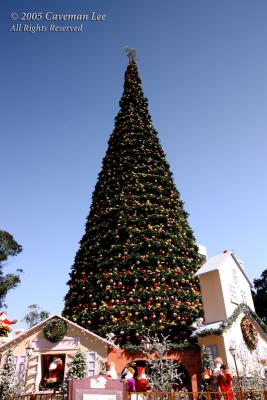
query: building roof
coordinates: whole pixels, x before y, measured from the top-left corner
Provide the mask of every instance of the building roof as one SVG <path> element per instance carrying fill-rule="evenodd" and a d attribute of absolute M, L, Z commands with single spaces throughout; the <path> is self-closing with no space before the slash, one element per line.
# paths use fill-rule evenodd
<path fill-rule="evenodd" d="M 205 330 L 211 330 L 220 328 L 221 325 L 223 321 L 222 320 L 220 321 L 215 322 L 208 324 L 206 324 L 200 327 L 196 330 L 197 335 L 198 334 Z"/>
<path fill-rule="evenodd" d="M 241 262 L 237 259 L 232 251 L 227 251 L 223 253 L 213 257 L 209 258 L 197 272 L 194 276 L 200 276 L 209 272 L 217 270 L 223 272 L 224 268 L 227 268 L 227 264 L 229 264 L 229 261 L 234 261 L 242 273 L 252 289 L 253 286 L 250 280 L 246 274 L 244 270 Z"/>
<path fill-rule="evenodd" d="M 9 341 L 2 344 L 0 344 L 0 352 L 4 351 L 10 346 L 15 346 L 17 343 L 31 335 L 33 333 L 44 327 L 48 321 L 54 318 L 58 318 L 63 320 L 64 321 L 69 325 L 76 328 L 84 333 L 90 334 L 92 336 L 108 345 L 113 347 L 114 348 L 119 348 L 115 344 L 97 335 L 90 331 L 71 321 L 67 319 L 62 316 L 55 314 L 51 316 L 50 316 L 44 320 L 25 331 L 16 336 L 12 339 Z"/>

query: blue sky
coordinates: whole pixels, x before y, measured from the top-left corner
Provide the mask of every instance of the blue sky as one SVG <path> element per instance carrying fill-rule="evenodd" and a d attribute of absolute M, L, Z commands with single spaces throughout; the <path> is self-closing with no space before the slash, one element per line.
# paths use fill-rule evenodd
<path fill-rule="evenodd" d="M 157 130 L 186 209 L 190 214 L 190 222 L 198 242 L 207 246 L 209 256 L 216 255 L 226 249 L 232 249 L 243 262 L 250 279 L 258 278 L 267 265 L 267 250 L 266 217 L 267 191 L 266 187 L 267 69 L 267 4 L 265 0 L 226 0 L 222 1 L 206 0 L 135 0 L 10 0 L 1 3 L 1 95 L 1 152 L 0 163 L 1 187 L 0 228 L 9 231 L 23 247 L 23 253 L 6 265 L 6 273 L 20 266 L 24 271 L 21 285 L 7 296 L 8 317 L 20 319 L 26 314 L 27 305 L 36 303 L 52 313 L 61 313 L 68 275 L 83 232 L 93 192 L 117 111 L 127 62 L 123 49 L 126 45 L 137 48 L 138 64 L 154 125 Z M 43 16 L 50 11 L 56 14 L 85 14 L 94 11 L 108 16 L 103 22 L 84 21 L 82 32 L 11 32 L 12 25 L 16 23 L 49 26 L 52 21 L 12 21 L 9 13 L 40 12 Z M 55 21 L 56 25 L 76 25 Z"/>

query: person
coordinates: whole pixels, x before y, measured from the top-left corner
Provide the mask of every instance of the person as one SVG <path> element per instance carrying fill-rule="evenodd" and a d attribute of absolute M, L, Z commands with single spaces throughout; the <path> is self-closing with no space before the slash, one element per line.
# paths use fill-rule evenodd
<path fill-rule="evenodd" d="M 128 366 L 126 374 L 123 380 L 125 382 L 127 382 L 127 391 L 130 392 L 135 392 L 136 390 L 136 386 L 134 376 L 135 372 L 134 368 Z"/>
<path fill-rule="evenodd" d="M 232 383 L 233 378 L 229 370 L 223 365 L 223 361 L 221 357 L 216 357 L 214 361 L 215 368 L 212 370 L 208 370 L 204 371 L 204 380 L 211 385 L 212 391 L 219 392 L 223 394 L 223 398 L 229 400 L 233 400 L 233 396 Z"/>
<path fill-rule="evenodd" d="M 116 371 L 114 362 L 112 362 L 106 361 L 105 364 L 106 371 L 104 375 L 107 379 L 117 380 L 118 378 L 117 372 Z"/>
<path fill-rule="evenodd" d="M 148 381 L 147 377 L 145 373 L 145 368 L 143 367 L 137 367 L 136 387 L 136 391 L 139 392 L 147 392 L 148 388 Z"/>
<path fill-rule="evenodd" d="M 10 325 L 14 324 L 18 321 L 17 320 L 13 320 L 11 321 L 7 319 L 7 314 L 4 312 L 0 312 L 0 336 L 8 336 L 12 329 L 11 329 Z"/>
<path fill-rule="evenodd" d="M 50 363 L 49 368 L 49 377 L 45 379 L 46 384 L 50 387 L 57 387 L 61 384 L 62 384 L 64 376 L 64 365 L 62 359 L 58 357 L 54 357 L 53 361 Z"/>

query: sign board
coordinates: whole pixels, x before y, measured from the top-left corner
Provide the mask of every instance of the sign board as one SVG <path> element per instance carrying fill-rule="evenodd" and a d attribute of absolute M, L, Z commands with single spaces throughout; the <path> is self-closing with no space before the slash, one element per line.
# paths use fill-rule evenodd
<path fill-rule="evenodd" d="M 106 387 L 107 379 L 103 376 L 101 376 L 97 378 L 92 378 L 90 381 L 90 387 L 93 388 L 105 389 Z"/>
<path fill-rule="evenodd" d="M 97 394 L 84 394 L 83 396 L 83 400 L 116 400 L 116 395 L 107 395 L 103 394 L 105 395 Z"/>
<path fill-rule="evenodd" d="M 87 378 L 76 380 L 70 380 L 69 385 L 69 393 L 70 395 L 69 400 L 125 400 L 126 396 L 126 389 L 124 384 L 118 380 L 113 380 L 103 375 L 95 375 Z"/>

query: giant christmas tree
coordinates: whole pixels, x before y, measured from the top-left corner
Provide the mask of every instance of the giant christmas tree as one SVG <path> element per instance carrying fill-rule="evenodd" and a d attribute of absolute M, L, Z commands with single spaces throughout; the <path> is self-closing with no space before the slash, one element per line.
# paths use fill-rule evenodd
<path fill-rule="evenodd" d="M 122 345 L 125 341 L 138 342 L 147 332 L 169 334 L 174 342 L 179 342 L 188 337 L 190 324 L 202 313 L 199 287 L 194 275 L 200 264 L 197 247 L 179 193 L 175 187 L 170 170 L 150 117 L 148 110 L 148 102 L 143 93 L 135 59 L 130 59 L 125 75 L 124 90 L 120 103 L 120 110 L 115 120 L 115 128 L 109 140 L 108 147 L 94 192 L 90 211 L 83 236 L 70 275 L 69 290 L 65 298 L 64 316 L 76 322 L 82 326 L 102 336 L 113 331 Z"/>

